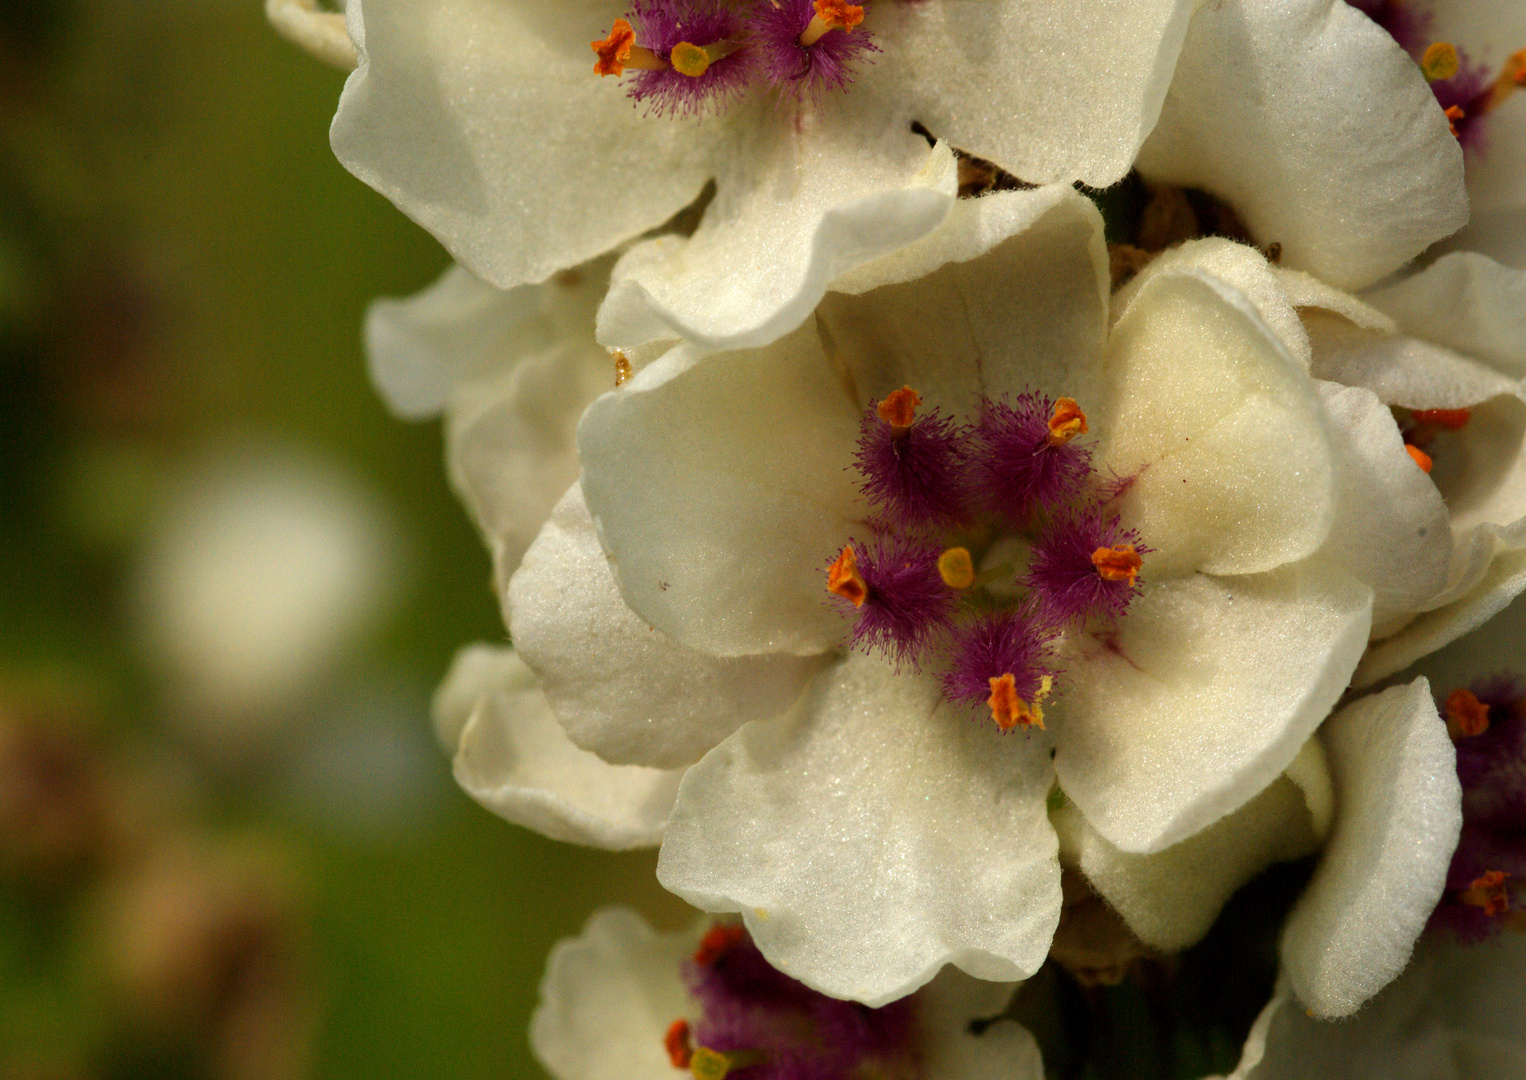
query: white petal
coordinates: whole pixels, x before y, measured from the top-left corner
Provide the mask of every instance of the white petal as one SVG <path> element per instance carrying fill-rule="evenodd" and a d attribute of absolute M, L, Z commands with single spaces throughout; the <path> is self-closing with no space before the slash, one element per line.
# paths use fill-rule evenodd
<path fill-rule="evenodd" d="M 524 665 L 511 648 L 477 643 L 459 648 L 432 700 L 431 715 L 437 738 L 449 755 L 454 756 L 460 741 L 460 735 L 481 698 L 511 684 L 520 676 Z"/>
<path fill-rule="evenodd" d="M 1338 813 L 1333 831 L 1314 876 L 1289 917 L 1280 948 L 1284 969 L 1299 1000 L 1317 1016 L 1348 1015 L 1400 973 L 1441 894 L 1461 824 L 1460 793 L 1452 745 L 1424 678 L 1354 702 L 1333 716 L 1322 732 L 1336 786 Z"/>
<path fill-rule="evenodd" d="M 878 1006 L 922 986 L 948 962 L 979 978 L 1008 981 L 1028 977 L 1042 962 L 1058 919 L 1060 899 L 1056 836 L 1045 818 L 1045 799 L 1052 777 L 1044 741 L 1022 733 L 1009 738 L 943 703 L 936 680 L 893 673 L 879 660 L 854 654 L 828 671 L 794 713 L 780 720 L 749 724 L 689 770 L 659 863 L 659 879 L 669 890 L 708 910 L 740 911 L 756 943 L 775 966 L 825 993 Z"/>
<path fill-rule="evenodd" d="M 1183 841 L 1153 854 L 1131 854 L 1120 851 L 1083 822 L 1079 834 L 1079 868 L 1093 887 L 1122 915 L 1131 930 L 1146 944 L 1171 952 L 1200 941 L 1231 894 L 1272 863 L 1307 855 L 1318 846 L 1303 794 L 1291 780 L 1279 778 L 1244 806 Z"/>
<path fill-rule="evenodd" d="M 462 731 L 454 765 L 455 777 L 464 790 L 483 806 L 508 820 L 555 839 L 617 850 L 658 845 L 673 805 L 682 771 L 611 765 L 570 743 L 528 666 L 510 665 L 503 684 L 481 697 Z"/>
<path fill-rule="evenodd" d="M 1360 328 L 1337 316 L 1311 311 L 1304 314 L 1313 350 L 1313 374 L 1318 378 L 1371 390 L 1386 404 L 1419 409 L 1470 407 L 1492 397 L 1515 392 L 1518 383 L 1485 365 L 1446 348 L 1402 335 L 1384 334 Z"/>
<path fill-rule="evenodd" d="M 979 1035 L 971 1033 L 971 1020 L 988 1020 L 1003 1013 L 1015 989 L 1014 984 L 979 981 L 952 967 L 946 967 L 916 994 L 917 1012 L 923 1037 L 922 1050 L 925 1075 L 950 1080 L 1043 1080 L 1042 1057 L 1031 1033 L 1012 1020 L 1002 1019 L 984 1026 Z"/>
<path fill-rule="evenodd" d="M 914 115 L 932 131 L 967 152 L 987 158 L 1031 183 L 1079 180 L 1101 189 L 1124 177 L 1157 117 L 1195 4 L 1189 0 L 1105 0 L 1081 5 L 1060 0 L 977 4 L 955 2 L 891 5 L 883 16 L 885 52 L 868 77 L 887 81 L 899 95 L 911 99 Z"/>
<path fill-rule="evenodd" d="M 655 934 L 638 914 L 626 908 L 604 908 L 591 916 L 579 937 L 560 941 L 552 950 L 540 988 L 540 1002 L 531 1019 L 529 1038 L 537 1059 L 558 1080 L 673 1080 L 675 1073 L 664 1048 L 663 1037 L 671 1021 L 692 1014 L 695 1005 L 680 975 L 700 936 L 699 930 L 670 934 Z"/>
<path fill-rule="evenodd" d="M 687 346 L 677 348 L 589 407 L 579 430 L 584 490 L 627 604 L 658 630 L 680 643 L 725 657 L 783 651 L 810 656 L 840 644 L 847 624 L 827 602 L 824 572 L 864 513 L 851 465 L 862 407 L 843 387 L 822 349 L 813 325 L 808 325 L 765 349 L 696 358 Z"/>
<path fill-rule="evenodd" d="M 1005 192 L 959 202 L 946 224 L 920 243 L 883 258 L 836 282 L 818 309 L 818 325 L 833 354 L 841 357 L 863 405 L 904 385 L 914 386 L 928 406 L 971 419 L 979 412 L 978 393 L 994 398 L 1028 389 L 1074 398 L 1090 409 L 1098 400 L 1109 283 L 1101 217 L 1091 202 L 1064 185 L 1027 192 Z"/>
<path fill-rule="evenodd" d="M 1131 852 L 1156 852 L 1182 840 L 1246 803 L 1285 769 L 1344 689 L 1368 636 L 1371 592 L 1344 571 L 1318 559 L 1266 574 L 1226 580 L 1201 575 L 1149 587 L 1132 605 L 1111 641 L 1076 640 L 1054 710 L 1060 721 L 1056 766 L 1062 787 L 1093 827 L 1119 849 Z"/>
<path fill-rule="evenodd" d="M 1098 420 L 1101 462 L 1120 477 L 1135 478 L 1120 502 L 1123 516 L 1157 552 L 1146 557 L 1145 572 L 1158 579 L 1198 570 L 1236 575 L 1266 570 L 1303 558 L 1319 547 L 1329 531 L 1335 508 L 1333 467 L 1320 402 L 1300 362 L 1283 347 L 1247 297 L 1218 278 L 1198 270 L 1170 271 L 1146 279 L 1114 329 L 1108 356 L 1109 406 Z"/>
<path fill-rule="evenodd" d="M 611 762 L 671 768 L 690 764 L 748 720 L 779 715 L 793 702 L 827 659 L 781 655 L 716 658 L 677 644 L 639 619 L 622 600 L 577 484 L 564 496 L 509 584 L 507 608 L 511 636 L 523 658 L 539 674 L 543 691 L 573 742 Z"/>
<path fill-rule="evenodd" d="M 461 266 L 451 266 L 432 286 L 409 298 L 374 301 L 366 315 L 364 338 L 372 381 L 394 414 L 406 419 L 422 419 L 438 414 L 453 389 L 461 383 L 488 380 L 509 370 L 521 358 L 551 345 L 551 328 L 540 316 L 540 289 L 528 286 L 504 291 L 482 282 Z"/>
<path fill-rule="evenodd" d="M 1462 539 L 1471 530 L 1483 525 L 1508 526 L 1526 516 L 1526 402 L 1512 395 L 1480 403 L 1474 410 L 1465 428 L 1454 436 L 1439 436 L 1432 450 L 1435 461 L 1429 477 L 1447 501 L 1454 532 Z"/>
<path fill-rule="evenodd" d="M 1418 610 L 1446 586 L 1452 550 L 1452 535 L 1446 506 L 1432 481 L 1410 459 L 1391 413 L 1369 390 L 1319 383 L 1337 446 L 1339 498 L 1337 520 L 1321 553 L 1345 567 L 1374 590 L 1373 624 L 1379 634 L 1390 621 Z"/>
<path fill-rule="evenodd" d="M 1517 527 L 1510 530 L 1480 529 L 1476 535 L 1483 549 L 1475 561 L 1487 567 L 1471 590 L 1459 598 L 1420 616 L 1401 631 L 1369 649 L 1353 676 L 1353 685 L 1359 688 L 1371 685 L 1483 625 L 1500 612 L 1526 589 L 1526 528 Z"/>
<path fill-rule="evenodd" d="M 1282 288 L 1289 301 L 1297 308 L 1315 308 L 1334 313 L 1363 328 L 1391 333 L 1398 329 L 1392 318 L 1361 300 L 1306 273 L 1278 266 L 1274 268 Z"/>
<path fill-rule="evenodd" d="M 1231 287 L 1242 300 L 1247 301 L 1289 354 L 1298 359 L 1305 370 L 1310 366 L 1310 349 L 1307 337 L 1295 307 L 1297 302 L 1285 287 L 1295 272 L 1272 267 L 1258 249 L 1221 237 L 1209 237 L 1189 241 L 1163 252 L 1114 296 L 1112 321 L 1117 322 L 1148 283 L 1160 275 L 1195 276 L 1215 279 Z"/>
<path fill-rule="evenodd" d="M 669 234 L 637 245 L 619 263 L 598 320 L 598 340 L 623 350 L 661 339 L 679 338 L 716 348 L 758 347 L 775 339 L 805 321 L 833 277 L 920 238 L 938 226 L 953 206 L 958 174 L 951 150 L 942 142 L 932 149 L 906 125 L 887 125 L 879 117 L 865 117 L 861 100 L 850 109 L 833 99 L 819 110 L 801 109 L 798 124 L 785 115 L 765 116 L 741 146 L 719 179 L 717 193 L 691 239 Z"/>
<path fill-rule="evenodd" d="M 1516 379 L 1526 375 L 1526 272 L 1506 267 L 1484 256 L 1466 252 L 1456 252 L 1444 256 L 1425 269 L 1393 285 L 1368 291 L 1363 299 L 1393 317 L 1405 333 L 1486 361 Z"/>
<path fill-rule="evenodd" d="M 1140 153 L 1138 167 L 1148 178 L 1204 189 L 1227 201 L 1240 214 L 1260 244 L 1281 243 L 1284 263 L 1347 289 L 1365 287 L 1462 225 L 1467 215 L 1461 151 L 1415 62 L 1365 16 L 1338 0 L 1288 0 L 1278 4 L 1227 0 L 1203 5 L 1193 19 L 1159 123 Z"/>
<path fill-rule="evenodd" d="M 330 134 L 335 153 L 346 167 L 438 237 L 462 264 L 502 288 L 543 279 L 559 269 L 580 263 L 662 223 L 697 197 L 712 171 L 712 161 L 729 128 L 726 120 L 644 115 L 617 80 L 596 77 L 588 42 L 609 29 L 612 8 L 599 0 L 508 4 L 492 0 L 364 0 L 364 32 L 356 34 L 362 0 L 354 0 L 348 10 L 361 64 L 348 78 Z"/>

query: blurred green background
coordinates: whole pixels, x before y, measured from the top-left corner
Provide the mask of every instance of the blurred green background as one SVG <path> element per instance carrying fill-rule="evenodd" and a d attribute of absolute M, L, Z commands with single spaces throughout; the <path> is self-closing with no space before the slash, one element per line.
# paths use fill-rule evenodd
<path fill-rule="evenodd" d="M 0 10 L 0 624 L 0 830 L 11 829 L 0 888 L 0 1077 L 182 1076 L 457 1077 L 539 1076 L 524 1036 L 546 950 L 603 902 L 633 900 L 668 923 L 679 916 L 652 881 L 652 856 L 612 856 L 556 845 L 495 819 L 459 793 L 429 729 L 428 698 L 458 645 L 504 638 L 485 553 L 445 483 L 438 424 L 406 425 L 389 417 L 367 382 L 359 332 L 368 301 L 423 288 L 449 261 L 434 241 L 335 163 L 325 134 L 344 79 L 274 36 L 256 0 L 9 0 Z M 187 702 L 155 655 L 134 581 L 193 479 L 249 446 L 314 467 L 364 504 L 387 538 L 385 598 L 304 693 L 272 717 L 243 717 L 226 740 L 217 713 Z M 224 568 L 257 590 L 260 559 Z M 282 1043 L 219 1048 L 208 1039 Z"/>

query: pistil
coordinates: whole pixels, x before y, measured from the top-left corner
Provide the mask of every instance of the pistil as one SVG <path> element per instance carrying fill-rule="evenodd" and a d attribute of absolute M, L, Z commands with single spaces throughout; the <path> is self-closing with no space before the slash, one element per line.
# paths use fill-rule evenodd
<path fill-rule="evenodd" d="M 619 76 L 628 68 L 636 70 L 665 71 L 672 66 L 651 50 L 635 44 L 635 33 L 630 23 L 622 18 L 617 18 L 609 35 L 604 39 L 589 44 L 598 57 L 593 70 L 600 76 L 612 75 Z"/>
<path fill-rule="evenodd" d="M 864 7 L 839 0 L 814 0 L 815 15 L 797 40 L 801 47 L 811 47 L 824 35 L 832 30 L 841 28 L 844 32 L 850 32 L 861 23 L 864 17 Z"/>

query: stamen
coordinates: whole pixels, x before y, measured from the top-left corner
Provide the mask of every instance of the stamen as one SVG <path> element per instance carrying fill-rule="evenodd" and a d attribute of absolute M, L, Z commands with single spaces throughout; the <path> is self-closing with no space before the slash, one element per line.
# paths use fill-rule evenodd
<path fill-rule="evenodd" d="M 844 0 L 814 0 L 815 15 L 797 40 L 802 47 L 814 45 L 821 37 L 832 29 L 840 28 L 849 33 L 861 23 L 864 17 L 864 7 L 849 3 Z"/>
<path fill-rule="evenodd" d="M 669 54 L 669 60 L 674 70 L 688 77 L 697 78 L 705 74 L 712 64 L 736 51 L 741 46 L 737 43 L 726 41 L 718 42 L 702 47 L 685 41 L 674 45 Z"/>
<path fill-rule="evenodd" d="M 726 953 L 746 939 L 746 931 L 742 926 L 734 924 L 717 924 L 707 931 L 693 956 L 693 962 L 704 967 L 714 964 Z"/>
<path fill-rule="evenodd" d="M 1043 713 L 1040 703 L 1052 688 L 1052 677 L 1046 674 L 1042 678 L 1039 690 L 1030 704 L 1017 695 L 1015 676 L 1009 672 L 989 679 L 990 695 L 987 703 L 990 707 L 993 720 L 1001 731 L 1006 732 L 1017 726 L 1027 727 L 1034 726 L 1044 730 Z"/>
<path fill-rule="evenodd" d="M 1483 909 L 1485 914 L 1492 917 L 1502 915 L 1509 910 L 1509 898 L 1505 885 L 1508 875 L 1499 870 L 1490 870 L 1471 882 L 1470 886 L 1459 895 L 1463 903 Z"/>
<path fill-rule="evenodd" d="M 1473 737 L 1483 734 L 1489 728 L 1489 708 L 1470 689 L 1460 688 L 1452 691 L 1445 701 L 1445 713 L 1449 735 L 1455 740 L 1461 737 Z"/>
<path fill-rule="evenodd" d="M 1085 415 L 1074 399 L 1062 397 L 1055 401 L 1052 414 L 1048 422 L 1049 431 L 1046 441 L 1048 445 L 1057 447 L 1067 444 L 1078 435 L 1087 433 L 1089 429 Z"/>
<path fill-rule="evenodd" d="M 696 1049 L 690 1063 L 690 1069 L 696 1080 L 723 1080 L 731 1068 L 731 1062 L 726 1055 L 702 1046 Z"/>
<path fill-rule="evenodd" d="M 1482 101 L 1474 107 L 1478 115 L 1485 115 L 1497 108 L 1517 90 L 1526 86 L 1526 49 L 1520 49 L 1508 58 Z"/>
<path fill-rule="evenodd" d="M 689 1022 L 683 1019 L 677 1019 L 669 1026 L 664 1037 L 664 1047 L 668 1055 L 670 1062 L 675 1069 L 689 1069 L 694 1053 Z"/>
<path fill-rule="evenodd" d="M 626 68 L 659 71 L 668 69 L 670 65 L 650 50 L 635 44 L 635 34 L 630 22 L 618 17 L 614 22 L 610 35 L 604 39 L 589 44 L 598 57 L 594 67 L 595 73 L 601 76 L 612 75 L 620 76 Z"/>
<path fill-rule="evenodd" d="M 970 552 L 964 547 L 953 547 L 944 551 L 938 560 L 938 571 L 945 584 L 954 589 L 964 590 L 973 585 L 976 576 Z"/>
<path fill-rule="evenodd" d="M 1456 75 L 1459 67 L 1458 55 L 1454 46 L 1446 42 L 1434 42 L 1426 49 L 1420 61 L 1420 68 L 1427 82 L 1435 82 L 1452 78 Z"/>
<path fill-rule="evenodd" d="M 828 569 L 827 584 L 828 591 L 850 602 L 856 608 L 861 608 L 868 597 L 868 586 L 858 569 L 857 562 L 851 545 L 845 545 L 838 557 Z"/>
<path fill-rule="evenodd" d="M 615 387 L 618 388 L 631 378 L 632 368 L 629 359 L 624 353 L 618 350 L 611 350 L 615 368 Z"/>
<path fill-rule="evenodd" d="M 1457 409 L 1436 409 L 1416 410 L 1410 414 L 1415 422 L 1423 425 L 1436 427 L 1451 431 L 1461 430 L 1469 422 L 1471 415 L 1471 408 L 1459 408 Z"/>
<path fill-rule="evenodd" d="M 920 395 L 908 386 L 902 388 L 887 395 L 876 407 L 877 415 L 890 426 L 894 437 L 902 438 L 908 433 L 915 419 L 916 408 L 921 402 Z"/>
<path fill-rule="evenodd" d="M 1424 472 L 1430 473 L 1433 465 L 1432 458 L 1413 444 L 1405 443 L 1405 450 L 1418 467 Z"/>
<path fill-rule="evenodd" d="M 1131 588 L 1135 583 L 1143 562 L 1134 545 L 1125 544 L 1114 547 L 1099 547 L 1092 553 L 1091 560 L 1101 578 L 1106 581 L 1127 583 Z"/>
<path fill-rule="evenodd" d="M 1460 134 L 1456 124 L 1467 116 L 1464 110 L 1461 106 L 1453 105 L 1447 107 L 1444 114 L 1449 121 L 1450 132 L 1454 137 L 1461 138 Z"/>

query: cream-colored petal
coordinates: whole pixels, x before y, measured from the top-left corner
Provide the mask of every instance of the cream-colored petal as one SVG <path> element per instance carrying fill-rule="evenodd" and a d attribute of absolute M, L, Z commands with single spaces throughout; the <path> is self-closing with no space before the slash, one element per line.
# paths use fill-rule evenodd
<path fill-rule="evenodd" d="M 1079 818 L 1079 868 L 1093 887 L 1121 914 L 1134 934 L 1147 944 L 1166 951 L 1181 950 L 1203 938 L 1229 896 L 1272 863 L 1307 855 L 1318 846 L 1302 791 L 1289 779 L 1279 778 L 1244 806 L 1179 843 L 1152 854 L 1123 853 Z"/>
<path fill-rule="evenodd" d="M 748 720 L 772 717 L 787 709 L 828 658 L 781 654 L 717 658 L 680 645 L 645 623 L 624 604 L 577 484 L 560 502 L 511 581 L 507 593 L 506 620 L 521 656 L 538 674 L 542 691 L 573 742 L 612 763 L 672 768 L 690 764 Z"/>
<path fill-rule="evenodd" d="M 1244 805 L 1284 770 L 1342 692 L 1368 638 L 1371 591 L 1340 568 L 1320 560 L 1308 560 L 1273 573 L 1238 578 L 1191 577 L 1146 588 L 1109 639 L 1076 636 L 1068 644 L 1055 705 L 1058 751 L 1055 764 L 1062 786 L 1092 827 L 1123 852 L 1150 853 L 1172 846 Z"/>
<path fill-rule="evenodd" d="M 1060 913 L 1057 839 L 1044 814 L 1052 772 L 1042 733 L 1007 736 L 942 702 L 938 682 L 926 676 L 896 675 L 878 659 L 853 654 L 825 673 L 791 716 L 747 725 L 689 770 L 658 866 L 660 882 L 705 910 L 740 911 L 756 943 L 775 966 L 824 993 L 879 1005 L 924 985 L 950 962 L 977 978 L 1009 981 L 1026 977 L 1042 963 Z"/>
<path fill-rule="evenodd" d="M 671 1021 L 693 1014 L 695 1005 L 682 980 L 682 969 L 701 936 L 702 928 L 671 934 L 656 934 L 637 913 L 625 908 L 604 908 L 592 914 L 579 937 L 559 941 L 551 952 L 540 988 L 540 1001 L 531 1020 L 529 1038 L 537 1060 L 558 1080 L 672 1080 L 676 1073 L 664 1048 L 663 1037 Z"/>
<path fill-rule="evenodd" d="M 1290 0 L 1274 4 L 1245 0 L 1205 3 L 1193 19 L 1158 125 L 1140 152 L 1138 168 L 1149 179 L 1205 189 L 1227 201 L 1241 216 L 1260 245 L 1281 244 L 1283 262 L 1348 290 L 1369 285 L 1461 226 L 1467 215 L 1461 151 L 1415 62 L 1383 31 L 1341 0 Z"/>
<path fill-rule="evenodd" d="M 1502 265 L 1482 255 L 1454 251 L 1419 272 L 1392 285 L 1370 290 L 1363 296 L 1366 301 L 1391 316 L 1406 334 L 1429 341 L 1491 364 L 1502 373 L 1517 378 L 1526 377 L 1526 272 Z"/>
<path fill-rule="evenodd" d="M 838 379 L 812 327 L 808 325 L 767 348 L 704 357 L 685 346 L 674 350 L 589 408 L 579 429 L 583 488 L 627 605 L 672 640 L 720 657 L 780 652 L 813 655 L 841 644 L 848 624 L 828 602 L 824 572 L 865 513 L 851 466 L 862 407 Z"/>
<path fill-rule="evenodd" d="M 1158 580 L 1195 571 L 1238 575 L 1266 570 L 1306 557 L 1325 541 L 1335 510 L 1333 462 L 1320 402 L 1303 368 L 1262 320 L 1253 301 L 1218 278 L 1198 270 L 1168 271 L 1144 281 L 1112 332 L 1106 368 L 1108 403 L 1097 419 L 1101 464 L 1131 482 L 1119 504 L 1124 518 L 1156 552 L 1146 557 L 1144 572 Z"/>
<path fill-rule="evenodd" d="M 1425 678 L 1353 702 L 1330 719 L 1321 732 L 1336 787 L 1338 811 L 1334 828 L 1311 882 L 1289 916 L 1281 944 L 1281 961 L 1295 995 L 1313 1014 L 1324 1017 L 1348 1016 L 1401 972 L 1442 891 L 1462 820 L 1454 751 Z"/>
<path fill-rule="evenodd" d="M 1313 350 L 1312 372 L 1317 378 L 1352 386 L 1361 386 L 1375 393 L 1385 404 L 1421 409 L 1470 407 L 1492 397 L 1515 392 L 1519 383 L 1486 365 L 1447 348 L 1402 335 L 1380 333 L 1358 327 L 1340 317 L 1310 310 L 1304 314 Z"/>
<path fill-rule="evenodd" d="M 480 804 L 507 820 L 557 840 L 619 850 L 660 844 L 683 771 L 612 765 L 570 743 L 528 666 L 508 663 L 505 681 L 495 690 L 481 696 L 461 732 L 454 763 L 456 781 Z"/>
<path fill-rule="evenodd" d="M 756 347 L 773 341 L 805 321 L 833 278 L 898 247 L 915 242 L 940 225 L 954 203 L 958 175 L 952 153 L 942 142 L 931 149 L 909 127 L 866 116 L 862 99 L 845 104 L 831 97 L 816 107 L 781 105 L 779 114 L 761 117 L 725 157 L 716 195 L 693 236 L 664 235 L 636 246 L 618 264 L 598 320 L 598 340 L 609 346 L 628 350 L 655 340 L 679 338 L 714 348 Z"/>

